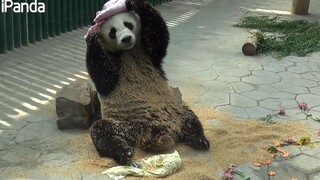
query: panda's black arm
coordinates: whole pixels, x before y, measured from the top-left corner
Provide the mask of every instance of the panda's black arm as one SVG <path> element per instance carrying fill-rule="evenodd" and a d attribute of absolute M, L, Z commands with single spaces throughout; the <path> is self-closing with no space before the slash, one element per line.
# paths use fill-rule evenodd
<path fill-rule="evenodd" d="M 141 31 L 142 37 L 141 41 L 143 45 L 145 45 L 146 52 L 151 56 L 154 65 L 162 71 L 161 65 L 164 58 L 166 54 L 169 41 L 169 33 L 168 28 L 164 20 L 158 11 L 152 7 L 153 6 L 143 0 L 128 0 L 126 4 L 128 9 L 132 9 L 137 13 L 140 18 L 141 22 Z"/>
<path fill-rule="evenodd" d="M 100 44 L 100 34 L 96 33 L 92 33 L 86 38 L 87 46 L 86 65 L 88 73 L 93 82 L 94 83 L 98 93 L 102 95 L 107 95 L 114 90 L 118 82 L 118 72 L 120 68 L 120 59 L 118 55 L 107 52 Z"/>

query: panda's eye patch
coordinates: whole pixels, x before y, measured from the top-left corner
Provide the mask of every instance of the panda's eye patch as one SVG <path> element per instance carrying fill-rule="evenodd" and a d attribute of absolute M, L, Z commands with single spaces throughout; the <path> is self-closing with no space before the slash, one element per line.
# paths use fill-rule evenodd
<path fill-rule="evenodd" d="M 131 30 L 133 30 L 133 28 L 134 28 L 132 23 L 128 22 L 124 22 L 124 26 Z"/>
<path fill-rule="evenodd" d="M 113 27 L 112 27 L 109 33 L 109 37 L 112 39 L 114 39 L 116 34 L 116 29 Z"/>

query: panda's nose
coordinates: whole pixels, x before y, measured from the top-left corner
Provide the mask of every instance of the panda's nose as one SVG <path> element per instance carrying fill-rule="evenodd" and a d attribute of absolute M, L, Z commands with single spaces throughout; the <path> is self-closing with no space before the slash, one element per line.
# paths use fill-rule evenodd
<path fill-rule="evenodd" d="M 120 41 L 124 43 L 129 43 L 131 41 L 132 37 L 131 36 L 127 36 L 125 37 Z"/>

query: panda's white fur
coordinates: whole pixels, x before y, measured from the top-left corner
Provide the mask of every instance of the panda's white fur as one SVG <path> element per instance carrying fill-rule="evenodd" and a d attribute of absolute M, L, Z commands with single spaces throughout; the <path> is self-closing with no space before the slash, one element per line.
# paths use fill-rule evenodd
<path fill-rule="evenodd" d="M 120 13 L 114 15 L 108 19 L 107 20 L 102 26 L 100 32 L 103 38 L 102 44 L 105 48 L 111 52 L 116 52 L 126 50 L 128 50 L 134 47 L 137 43 L 140 38 L 139 39 L 140 33 L 140 29 L 141 27 L 140 20 L 137 15 L 133 12 L 132 11 L 129 11 Z M 115 37 L 111 39 L 110 34 L 113 27 L 115 30 Z M 133 27 L 132 29 L 128 28 L 125 24 L 126 23 L 131 23 Z M 127 41 L 125 41 L 125 38 L 127 38 Z"/>

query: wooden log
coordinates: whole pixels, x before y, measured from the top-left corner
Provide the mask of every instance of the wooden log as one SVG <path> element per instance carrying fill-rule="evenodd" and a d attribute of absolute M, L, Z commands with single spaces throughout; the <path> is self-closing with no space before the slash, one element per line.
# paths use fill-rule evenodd
<path fill-rule="evenodd" d="M 308 14 L 309 4 L 310 4 L 310 0 L 292 0 L 292 4 L 291 13 L 293 14 L 300 15 L 304 15 Z"/>
<path fill-rule="evenodd" d="M 256 36 L 257 35 L 253 35 L 253 36 L 248 37 L 245 43 L 243 44 L 242 49 L 243 54 L 247 55 L 252 56 L 256 54 L 257 44 L 258 46 L 258 40 Z"/>

